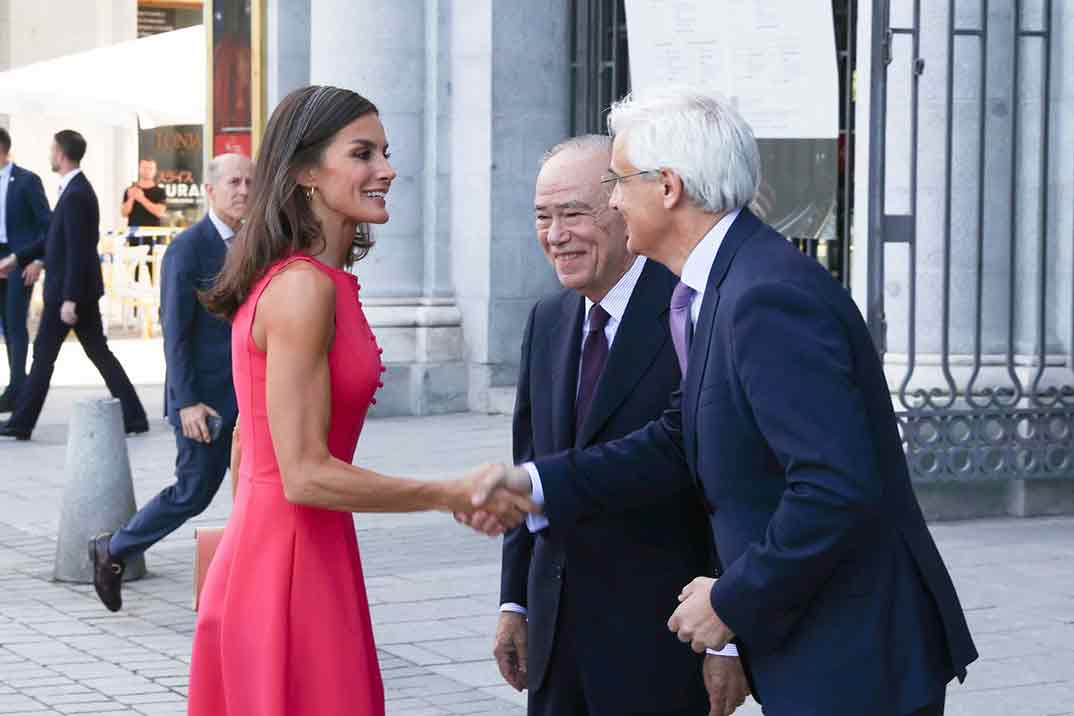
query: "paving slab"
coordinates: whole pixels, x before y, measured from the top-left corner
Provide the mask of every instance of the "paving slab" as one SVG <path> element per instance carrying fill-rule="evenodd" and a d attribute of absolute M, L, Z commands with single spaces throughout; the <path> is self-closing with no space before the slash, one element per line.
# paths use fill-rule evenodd
<path fill-rule="evenodd" d="M 224 490 L 204 514 L 147 553 L 149 576 L 125 587 L 125 609 L 115 616 L 103 610 L 89 586 L 50 581 L 63 490 L 65 419 L 74 400 L 101 394 L 100 388 L 58 388 L 49 397 L 40 428 L 29 443 L 0 442 L 0 714 L 118 714 L 156 716 L 185 713 L 190 646 L 195 616 L 190 607 L 193 527 L 224 525 L 231 505 Z M 359 515 L 356 523 L 391 716 L 464 714 L 523 715 L 525 696 L 503 683 L 490 656 L 499 581 L 499 542 L 470 534 L 443 514 Z M 957 716 L 1074 716 L 1074 518 L 1002 519 L 931 525 L 960 593 L 982 656 L 965 684 L 950 687 L 948 713 Z M 481 462 L 507 459 L 511 424 L 505 416 L 464 414 L 423 418 L 376 419 L 368 422 L 358 449 L 358 462 L 391 474 L 443 478 L 456 475 Z M 137 501 L 142 504 L 171 481 L 175 443 L 170 428 L 156 420 L 149 434 L 127 440 Z M 149 414 L 160 415 L 160 386 L 138 386 Z M 761 709 L 750 700 L 738 714 L 757 716 Z"/>

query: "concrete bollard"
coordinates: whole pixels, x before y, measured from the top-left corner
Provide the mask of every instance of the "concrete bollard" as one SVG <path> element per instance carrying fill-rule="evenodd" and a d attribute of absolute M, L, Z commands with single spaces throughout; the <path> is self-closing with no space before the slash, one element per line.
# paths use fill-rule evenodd
<path fill-rule="evenodd" d="M 112 532 L 125 524 L 136 511 L 136 507 L 120 402 L 114 398 L 77 401 L 69 425 L 65 468 L 66 480 L 53 574 L 54 580 L 83 583 L 93 583 L 93 567 L 89 559 L 87 546 L 90 539 L 100 532 Z M 125 580 L 138 579 L 146 574 L 144 557 L 140 555 L 127 563 Z"/>

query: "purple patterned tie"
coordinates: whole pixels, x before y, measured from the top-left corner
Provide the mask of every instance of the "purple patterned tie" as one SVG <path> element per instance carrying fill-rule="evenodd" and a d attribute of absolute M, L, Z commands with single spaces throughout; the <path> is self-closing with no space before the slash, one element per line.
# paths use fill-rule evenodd
<path fill-rule="evenodd" d="M 599 379 L 609 354 L 609 346 L 604 330 L 610 316 L 599 304 L 594 304 L 589 311 L 589 326 L 583 347 L 578 391 L 576 401 L 576 435 L 580 433 L 593 401 Z"/>
<path fill-rule="evenodd" d="M 669 320 L 671 335 L 680 366 L 682 376 L 685 377 L 687 371 L 689 346 L 687 336 L 688 321 L 690 321 L 690 311 L 692 300 L 696 291 L 680 281 L 674 289 L 671 299 Z"/>

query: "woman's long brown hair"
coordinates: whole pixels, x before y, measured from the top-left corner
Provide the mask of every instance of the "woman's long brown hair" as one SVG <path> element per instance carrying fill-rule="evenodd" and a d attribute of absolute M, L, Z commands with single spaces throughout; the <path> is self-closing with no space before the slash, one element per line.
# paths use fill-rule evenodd
<path fill-rule="evenodd" d="M 307 195 L 295 180 L 302 170 L 316 166 L 336 133 L 359 117 L 378 111 L 373 103 L 353 91 L 329 86 L 308 86 L 289 93 L 271 114 L 257 158 L 253 186 L 253 202 L 246 222 L 237 234 L 222 271 L 212 286 L 199 297 L 208 310 L 228 320 L 232 319 L 256 283 L 275 262 L 296 253 L 319 253 L 324 247 L 324 237 Z M 360 226 L 354 238 L 352 255 L 355 261 L 363 258 L 373 244 L 367 227 Z"/>

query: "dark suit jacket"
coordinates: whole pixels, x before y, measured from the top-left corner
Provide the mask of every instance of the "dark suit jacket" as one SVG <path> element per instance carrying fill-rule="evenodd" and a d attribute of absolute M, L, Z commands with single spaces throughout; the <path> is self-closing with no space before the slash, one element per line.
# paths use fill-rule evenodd
<path fill-rule="evenodd" d="M 572 614 L 579 615 L 575 639 L 576 659 L 592 698 L 608 713 L 657 713 L 679 709 L 706 698 L 700 670 L 700 658 L 668 631 L 664 623 L 677 606 L 677 594 L 692 578 L 712 572 L 706 521 L 691 484 L 687 483 L 639 510 L 592 516 L 572 531 L 559 532 L 554 528 L 534 537 L 524 525 L 507 536 L 504 541 L 501 602 L 516 602 L 528 608 L 528 669 L 530 690 L 541 688 L 553 645 L 562 589 L 569 590 Z M 570 289 L 536 303 L 524 336 L 514 424 L 514 457 L 520 462 L 573 447 L 594 445 L 624 436 L 660 415 L 681 378 L 668 327 L 668 306 L 677 278 L 652 260 L 644 268 L 619 327 L 582 434 L 575 436 L 575 402 L 584 318 L 584 298 Z"/>
<path fill-rule="evenodd" d="M 51 213 L 40 178 L 33 172 L 12 164 L 6 198 L 5 219 L 7 240 L 10 250 L 16 253 L 43 239 L 48 229 L 51 217 Z"/>
<path fill-rule="evenodd" d="M 755 687 L 769 714 L 902 716 L 937 699 L 952 676 L 962 677 L 977 655 L 953 585 L 925 523 L 912 489 L 882 365 L 856 305 L 827 272 L 744 209 L 722 243 L 709 278 L 683 387 L 661 419 L 626 438 L 599 448 L 537 460 L 552 529 L 567 531 L 590 514 L 639 506 L 699 480 L 715 512 L 710 519 L 722 575 L 710 595 L 715 609 L 740 640 Z"/>
<path fill-rule="evenodd" d="M 71 179 L 57 203 L 45 237 L 16 252 L 20 266 L 24 266 L 34 260 L 43 258 L 46 268 L 44 299 L 47 304 L 58 304 L 69 300 L 77 303 L 96 302 L 104 293 L 103 282 L 97 246 L 99 239 L 99 204 L 95 193 L 84 173 L 81 172 Z"/>
<path fill-rule="evenodd" d="M 197 291 L 207 288 L 222 270 L 227 253 L 227 246 L 207 214 L 198 222 L 177 236 L 165 253 L 162 266 L 161 317 L 166 363 L 165 414 L 174 426 L 180 425 L 178 410 L 200 402 L 211 406 L 229 423 L 234 423 L 238 411 L 232 379 L 230 324 L 210 314 L 198 300 Z"/>

